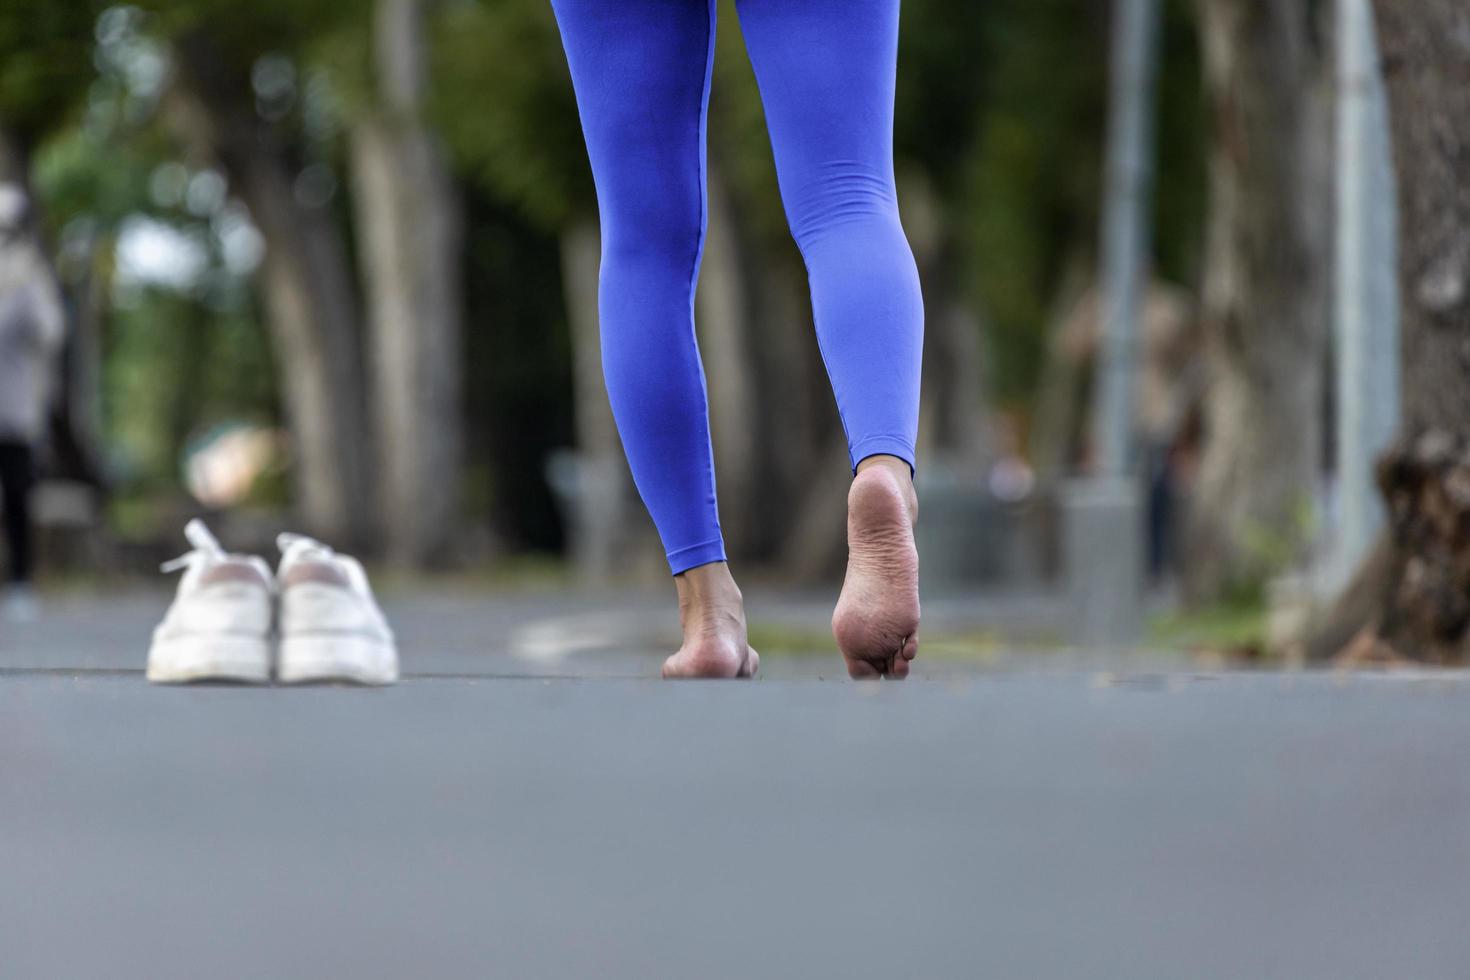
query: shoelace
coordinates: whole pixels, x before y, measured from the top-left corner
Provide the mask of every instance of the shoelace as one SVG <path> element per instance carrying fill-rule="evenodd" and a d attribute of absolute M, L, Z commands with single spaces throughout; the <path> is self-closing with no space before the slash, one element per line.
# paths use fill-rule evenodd
<path fill-rule="evenodd" d="M 166 573 L 192 568 L 204 564 L 216 562 L 228 556 L 218 541 L 201 520 L 196 518 L 189 520 L 184 529 L 184 534 L 189 543 L 194 546 L 192 550 L 161 565 L 161 570 Z"/>

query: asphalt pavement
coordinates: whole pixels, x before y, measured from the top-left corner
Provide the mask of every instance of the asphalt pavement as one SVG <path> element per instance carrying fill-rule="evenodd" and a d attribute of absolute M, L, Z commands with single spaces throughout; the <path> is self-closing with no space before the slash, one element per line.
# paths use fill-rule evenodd
<path fill-rule="evenodd" d="M 1067 651 L 942 658 L 908 684 L 849 684 L 827 657 L 769 656 L 767 680 L 743 684 L 656 682 L 661 649 L 628 638 L 598 647 L 596 618 L 551 596 L 480 608 L 459 599 L 398 604 L 406 680 L 393 689 L 151 688 L 141 677 L 141 649 L 157 596 L 56 602 L 42 625 L 0 633 L 0 978 L 462 977 L 1227 978 L 1234 980 L 1464 980 L 1470 976 L 1470 678 L 1463 674 L 1203 673 L 1179 658 L 1094 658 Z M 626 598 L 598 607 L 633 624 L 655 616 Z"/>

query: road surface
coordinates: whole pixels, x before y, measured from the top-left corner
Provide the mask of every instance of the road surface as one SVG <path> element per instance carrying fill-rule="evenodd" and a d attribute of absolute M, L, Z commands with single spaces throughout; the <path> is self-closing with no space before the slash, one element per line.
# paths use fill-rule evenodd
<path fill-rule="evenodd" d="M 1470 681 L 1464 674 L 1312 675 L 1097 668 L 1036 657 L 1043 670 L 950 663 L 914 683 L 859 686 L 835 680 L 825 668 L 773 658 L 772 678 L 752 684 L 657 683 L 658 651 L 511 654 L 494 626 L 444 618 L 438 629 L 454 652 L 435 651 L 432 615 L 415 621 L 404 682 L 394 689 L 150 688 L 141 678 L 137 631 L 152 613 L 141 599 L 135 607 L 96 602 L 61 610 L 30 634 L 8 631 L 0 645 L 0 976 L 7 978 L 459 977 L 738 978 L 1191 978 L 1195 980 L 1465 980 L 1470 971 Z"/>

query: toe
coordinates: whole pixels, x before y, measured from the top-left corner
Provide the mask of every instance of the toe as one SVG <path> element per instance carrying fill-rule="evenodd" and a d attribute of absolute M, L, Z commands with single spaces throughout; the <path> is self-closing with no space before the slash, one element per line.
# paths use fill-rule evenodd
<path fill-rule="evenodd" d="M 850 678 L 856 680 L 873 680 L 880 679 L 882 675 L 877 666 L 868 661 L 860 659 L 846 658 L 846 662 Z"/>
<path fill-rule="evenodd" d="M 760 666 L 760 658 L 758 653 L 752 648 L 748 648 L 746 657 L 738 676 L 745 678 L 753 678 L 758 674 Z"/>
<path fill-rule="evenodd" d="M 907 674 L 907 662 L 901 657 L 901 645 L 896 645 L 891 652 L 885 658 L 882 668 L 884 677 L 890 679 L 902 679 Z"/>

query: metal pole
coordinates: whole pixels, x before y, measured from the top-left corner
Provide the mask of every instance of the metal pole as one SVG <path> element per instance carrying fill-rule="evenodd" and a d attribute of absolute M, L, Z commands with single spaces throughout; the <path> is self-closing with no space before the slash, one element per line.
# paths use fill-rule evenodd
<path fill-rule="evenodd" d="M 1326 589 L 1340 589 L 1372 544 L 1383 522 L 1382 506 L 1373 477 L 1373 460 L 1389 443 L 1399 422 L 1399 369 L 1396 201 L 1387 105 L 1370 0 L 1337 0 L 1337 204 L 1335 266 L 1335 327 L 1338 517 Z"/>
<path fill-rule="evenodd" d="M 1154 103 L 1158 55 L 1157 40 L 1160 9 L 1158 0 L 1115 0 L 1112 47 L 1112 73 L 1100 274 L 1104 314 L 1093 408 L 1094 444 L 1097 454 L 1096 476 L 1123 476 L 1133 469 L 1135 375 L 1139 344 L 1139 324 L 1149 239 L 1149 200 L 1153 175 Z"/>
<path fill-rule="evenodd" d="M 1111 99 L 1103 212 L 1100 275 L 1104 311 L 1092 405 L 1096 464 L 1090 475 L 1066 485 L 1062 490 L 1063 530 L 1067 585 L 1077 641 L 1088 646 L 1128 645 L 1135 642 L 1142 628 L 1144 528 L 1141 485 L 1134 458 L 1135 381 L 1142 290 L 1149 244 L 1149 199 L 1151 188 L 1159 0 L 1114 0 Z"/>

